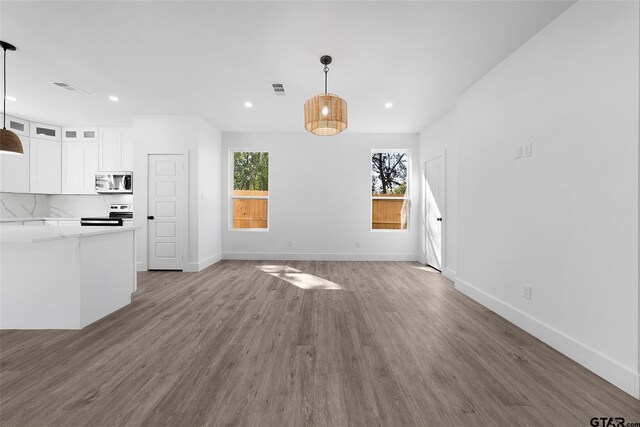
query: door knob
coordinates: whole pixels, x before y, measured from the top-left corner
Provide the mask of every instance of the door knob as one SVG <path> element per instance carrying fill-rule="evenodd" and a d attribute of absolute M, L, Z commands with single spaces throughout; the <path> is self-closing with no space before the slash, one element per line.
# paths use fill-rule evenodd
<path fill-rule="evenodd" d="M 438 219 L 437 217 L 437 221 L 440 221 L 441 223 L 442 219 L 440 216 Z"/>
<path fill-rule="evenodd" d="M 150 220 L 154 220 L 154 216 L 147 216 L 147 219 Z"/>

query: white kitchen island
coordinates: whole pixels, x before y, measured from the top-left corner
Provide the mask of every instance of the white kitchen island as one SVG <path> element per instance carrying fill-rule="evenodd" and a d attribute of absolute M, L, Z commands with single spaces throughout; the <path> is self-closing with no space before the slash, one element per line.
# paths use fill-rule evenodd
<path fill-rule="evenodd" d="M 130 303 L 132 294 L 136 289 L 135 238 L 136 227 L 93 227 L 0 225 L 0 329 L 80 329 Z"/>

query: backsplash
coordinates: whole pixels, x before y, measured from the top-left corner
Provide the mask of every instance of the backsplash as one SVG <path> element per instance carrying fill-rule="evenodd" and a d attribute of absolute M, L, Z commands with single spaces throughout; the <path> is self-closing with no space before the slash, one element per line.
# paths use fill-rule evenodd
<path fill-rule="evenodd" d="M 46 217 L 50 216 L 50 207 L 49 200 L 50 196 L 46 195 L 34 194 L 0 193 L 0 218 L 4 219 L 13 218 L 23 218 Z"/>
<path fill-rule="evenodd" d="M 0 193 L 0 218 L 4 219 L 13 218 L 77 218 L 91 216 L 108 216 L 110 204 L 133 204 L 133 198 L 131 194 L 97 195 L 51 195 L 8 193 Z"/>
<path fill-rule="evenodd" d="M 108 216 L 109 212 L 109 205 L 114 204 L 133 204 L 133 195 L 129 194 L 114 194 L 112 195 L 54 195 L 50 196 L 50 217 L 68 218 L 69 217 L 76 218 L 94 216 Z"/>

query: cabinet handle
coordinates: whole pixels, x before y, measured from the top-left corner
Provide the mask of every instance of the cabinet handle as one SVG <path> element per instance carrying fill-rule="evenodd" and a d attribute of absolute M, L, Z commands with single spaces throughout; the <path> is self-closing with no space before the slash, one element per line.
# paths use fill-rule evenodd
<path fill-rule="evenodd" d="M 150 220 L 154 220 L 154 216 L 147 216 L 147 219 Z"/>
<path fill-rule="evenodd" d="M 436 221 L 440 221 L 441 223 L 442 219 L 441 217 L 436 219 L 438 220 Z"/>

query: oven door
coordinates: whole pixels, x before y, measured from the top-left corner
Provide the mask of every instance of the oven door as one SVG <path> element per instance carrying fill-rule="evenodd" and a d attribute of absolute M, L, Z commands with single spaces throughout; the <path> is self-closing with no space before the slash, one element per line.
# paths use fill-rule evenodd
<path fill-rule="evenodd" d="M 81 226 L 123 226 L 123 218 L 81 218 Z"/>

